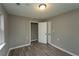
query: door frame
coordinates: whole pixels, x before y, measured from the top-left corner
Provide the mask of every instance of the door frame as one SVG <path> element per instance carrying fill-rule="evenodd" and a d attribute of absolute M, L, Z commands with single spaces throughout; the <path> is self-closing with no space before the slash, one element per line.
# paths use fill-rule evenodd
<path fill-rule="evenodd" d="M 29 35 L 30 45 L 32 41 L 31 38 L 31 23 L 40 23 L 37 21 L 29 21 Z"/>
<path fill-rule="evenodd" d="M 52 21 L 48 21 L 47 24 L 47 43 L 50 44 L 52 42 L 50 42 L 52 38 L 52 33 L 51 35 L 52 30 L 51 32 L 52 28 L 51 25 L 52 27 L 51 22 Z M 48 32 L 49 30 L 48 31 L 49 26 L 48 28 L 49 25 L 48 25 L 50 22 L 50 33 Z M 49 34 L 51 38 L 50 39 L 48 38 Z M 50 41 L 49 42 L 49 40 L 50 40 Z"/>
<path fill-rule="evenodd" d="M 30 45 L 32 41 L 31 40 L 31 23 L 41 23 L 37 21 L 29 21 L 29 35 Z M 47 21 L 47 43 L 51 44 L 50 43 L 52 42 L 48 42 L 49 38 L 48 40 L 48 34 L 49 36 L 48 31 L 48 22 L 49 22 L 51 21 Z M 52 39 L 52 38 L 51 37 L 51 39 Z"/>

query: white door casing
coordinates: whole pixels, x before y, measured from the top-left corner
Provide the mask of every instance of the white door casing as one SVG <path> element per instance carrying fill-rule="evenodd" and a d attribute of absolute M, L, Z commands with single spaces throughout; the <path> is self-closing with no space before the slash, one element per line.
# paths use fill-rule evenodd
<path fill-rule="evenodd" d="M 51 42 L 51 21 L 48 21 L 47 24 L 47 40 L 50 45 Z"/>

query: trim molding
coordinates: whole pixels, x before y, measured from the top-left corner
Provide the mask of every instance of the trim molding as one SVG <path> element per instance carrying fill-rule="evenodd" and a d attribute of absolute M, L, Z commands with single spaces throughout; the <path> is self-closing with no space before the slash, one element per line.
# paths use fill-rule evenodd
<path fill-rule="evenodd" d="M 32 45 L 30 43 L 28 44 L 22 45 L 15 47 L 9 48 L 10 50 L 23 47 L 26 46 Z"/>
<path fill-rule="evenodd" d="M 23 47 L 26 46 L 30 46 L 32 44 L 30 43 L 28 44 L 27 44 L 15 47 L 9 48 L 8 52 L 7 53 L 7 57 L 8 55 L 10 51 L 10 50 Z"/>
<path fill-rule="evenodd" d="M 0 46 L 0 51 L 6 44 L 6 43 L 2 43 Z"/>
<path fill-rule="evenodd" d="M 55 45 L 51 43 L 49 43 L 50 45 L 56 47 L 56 48 L 61 50 L 73 56 L 79 56 L 75 54 L 62 48 Z"/>
<path fill-rule="evenodd" d="M 10 50 L 9 48 L 6 56 L 8 56 L 10 51 Z"/>

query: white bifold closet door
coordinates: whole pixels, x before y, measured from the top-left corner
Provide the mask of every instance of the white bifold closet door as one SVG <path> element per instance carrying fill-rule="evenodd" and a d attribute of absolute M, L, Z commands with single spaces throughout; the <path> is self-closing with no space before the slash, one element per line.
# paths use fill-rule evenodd
<path fill-rule="evenodd" d="M 40 22 L 38 25 L 38 42 L 43 43 L 47 43 L 47 22 Z"/>

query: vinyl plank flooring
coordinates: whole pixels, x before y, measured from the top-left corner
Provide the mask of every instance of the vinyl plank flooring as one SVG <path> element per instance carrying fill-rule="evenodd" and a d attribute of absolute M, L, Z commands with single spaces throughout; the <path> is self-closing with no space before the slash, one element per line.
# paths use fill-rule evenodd
<path fill-rule="evenodd" d="M 71 55 L 64 52 L 48 44 L 45 44 L 36 42 L 32 42 L 31 46 L 27 46 L 19 48 L 14 49 L 9 52 L 9 56 L 71 56 Z"/>

